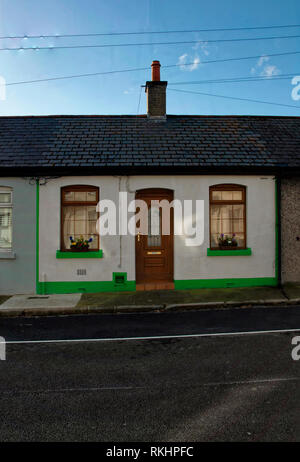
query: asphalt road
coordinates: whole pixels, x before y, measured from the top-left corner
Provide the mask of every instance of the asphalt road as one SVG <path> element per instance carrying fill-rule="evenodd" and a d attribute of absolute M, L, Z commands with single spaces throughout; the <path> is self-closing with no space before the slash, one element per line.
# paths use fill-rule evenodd
<path fill-rule="evenodd" d="M 210 309 L 194 311 L 128 314 L 97 314 L 64 316 L 0 318 L 0 333 L 7 341 L 67 339 L 83 339 L 114 338 L 156 336 L 167 335 L 165 336 L 241 332 L 290 329 L 300 329 L 300 306 L 274 307 L 262 307 L 231 309 Z"/>
<path fill-rule="evenodd" d="M 220 441 L 300 441 L 300 361 L 294 361 L 291 356 L 293 336 L 300 335 L 295 329 L 300 329 L 300 307 L 268 308 L 244 310 L 212 310 L 201 312 L 161 313 L 130 315 L 97 315 L 36 318 L 13 318 L 0 320 L 0 335 L 12 342 L 33 341 L 32 343 L 7 343 L 7 361 L 0 361 L 0 441 L 109 441 L 113 442 Z M 140 340 L 84 341 L 33 343 L 38 340 L 75 340 L 149 336 L 168 335 L 172 337 Z M 253 332 L 293 328 L 294 332 L 253 333 L 240 335 L 233 334 L 241 330 Z M 203 334 L 207 336 L 177 338 L 172 335 Z M 225 331 L 227 335 L 211 336 L 211 334 Z"/>

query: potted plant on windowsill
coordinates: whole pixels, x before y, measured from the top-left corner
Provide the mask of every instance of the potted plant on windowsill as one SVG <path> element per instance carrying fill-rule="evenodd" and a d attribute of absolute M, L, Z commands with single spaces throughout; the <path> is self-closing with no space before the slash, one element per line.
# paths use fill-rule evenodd
<path fill-rule="evenodd" d="M 236 249 L 238 245 L 238 244 L 235 233 L 231 236 L 225 235 L 222 233 L 219 237 L 218 239 L 219 247 L 221 250 Z"/>
<path fill-rule="evenodd" d="M 87 240 L 85 240 L 83 236 L 74 240 L 72 236 L 70 236 L 70 240 L 71 244 L 70 245 L 70 249 L 73 251 L 79 252 L 88 251 L 89 249 L 89 243 L 92 242 L 93 239 L 91 238 Z"/>

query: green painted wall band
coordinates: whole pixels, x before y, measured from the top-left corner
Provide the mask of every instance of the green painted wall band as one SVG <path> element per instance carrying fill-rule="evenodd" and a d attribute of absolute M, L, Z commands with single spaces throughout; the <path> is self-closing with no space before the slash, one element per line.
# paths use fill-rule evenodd
<path fill-rule="evenodd" d="M 117 284 L 113 281 L 81 281 L 47 282 L 42 283 L 41 281 L 38 285 L 39 293 L 50 294 L 81 293 L 113 292 L 134 291 L 136 290 L 136 285 L 135 281 L 127 281 L 123 284 Z M 175 280 L 174 282 L 176 290 L 183 290 L 207 288 L 251 287 L 268 286 L 276 286 L 277 282 L 276 278 L 268 277 L 270 278 L 237 278 L 215 279 L 202 279 L 180 280 Z"/>
<path fill-rule="evenodd" d="M 123 284 L 117 284 L 112 281 L 84 281 L 50 282 L 39 282 L 39 293 L 50 294 L 82 293 L 114 292 L 132 291 L 136 291 L 136 285 L 135 281 L 127 281 Z"/>
<path fill-rule="evenodd" d="M 266 278 L 236 278 L 214 279 L 202 279 L 180 280 L 175 280 L 174 282 L 176 290 L 187 290 L 192 289 L 211 288 L 248 287 L 271 286 L 276 286 L 277 282 L 276 278 L 272 277 L 268 277 Z"/>

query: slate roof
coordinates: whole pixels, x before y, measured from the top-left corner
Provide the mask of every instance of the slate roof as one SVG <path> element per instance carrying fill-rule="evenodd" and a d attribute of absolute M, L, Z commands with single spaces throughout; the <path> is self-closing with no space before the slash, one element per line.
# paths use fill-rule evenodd
<path fill-rule="evenodd" d="M 279 169 L 300 170 L 300 117 L 246 116 L 178 116 L 168 115 L 166 122 L 154 122 L 143 116 L 70 116 L 0 117 L 0 175 L 12 174 L 18 171 L 60 173 L 106 172 L 137 173 L 142 170 L 151 173 L 161 171 L 184 173 L 188 172 L 201 173 L 206 171 L 245 170 L 257 169 L 261 171 Z"/>

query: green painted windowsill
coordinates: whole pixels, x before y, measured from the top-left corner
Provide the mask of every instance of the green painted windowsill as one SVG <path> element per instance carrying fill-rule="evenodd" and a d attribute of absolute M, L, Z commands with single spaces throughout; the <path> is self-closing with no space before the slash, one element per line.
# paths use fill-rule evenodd
<path fill-rule="evenodd" d="M 86 258 L 102 258 L 103 256 L 103 250 L 95 251 L 82 252 L 70 251 L 63 251 L 57 250 L 56 254 L 56 258 L 59 259 L 67 259 Z"/>
<path fill-rule="evenodd" d="M 252 248 L 240 249 L 232 250 L 234 249 L 222 250 L 213 250 L 209 248 L 207 250 L 207 256 L 248 256 L 252 254 Z"/>

